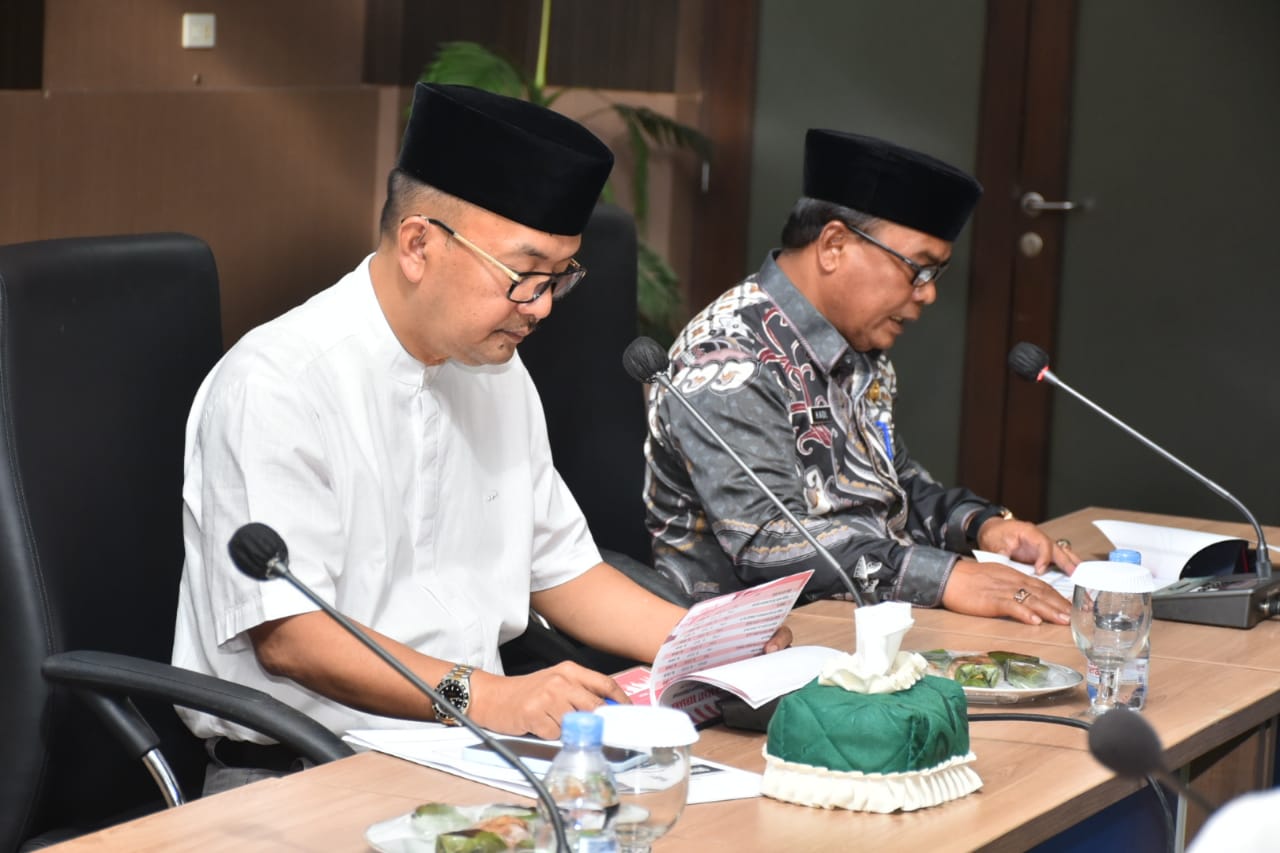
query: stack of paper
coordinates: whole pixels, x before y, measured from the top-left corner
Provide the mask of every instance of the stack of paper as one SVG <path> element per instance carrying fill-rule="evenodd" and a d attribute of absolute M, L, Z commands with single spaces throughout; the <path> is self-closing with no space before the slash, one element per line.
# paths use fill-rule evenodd
<path fill-rule="evenodd" d="M 343 739 L 357 749 L 374 750 L 529 798 L 535 798 L 534 790 L 517 770 L 485 761 L 468 760 L 463 749 L 479 742 L 479 738 L 466 729 L 426 723 L 409 729 L 352 730 Z M 695 804 L 760 796 L 760 775 L 696 757 L 692 764 L 688 803 Z"/>
<path fill-rule="evenodd" d="M 1190 560 L 1205 549 L 1221 542 L 1240 540 L 1236 537 L 1165 526 L 1115 520 L 1099 520 L 1092 522 L 1111 543 L 1113 548 L 1131 549 L 1140 552 L 1143 566 L 1152 572 L 1158 589 L 1177 581 Z M 1074 585 L 1070 577 L 1056 568 L 1052 568 L 1039 577 L 1068 599 L 1072 597 Z M 975 550 L 974 555 L 979 561 L 1001 563 L 1029 575 L 1035 576 L 1034 567 L 991 552 Z"/>

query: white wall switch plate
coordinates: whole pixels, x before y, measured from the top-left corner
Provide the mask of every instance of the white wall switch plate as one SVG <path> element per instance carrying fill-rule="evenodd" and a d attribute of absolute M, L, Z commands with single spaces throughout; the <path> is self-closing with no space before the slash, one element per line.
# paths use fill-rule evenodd
<path fill-rule="evenodd" d="M 182 17 L 182 47 L 188 49 L 214 48 L 216 41 L 216 15 L 208 13 L 184 13 Z"/>

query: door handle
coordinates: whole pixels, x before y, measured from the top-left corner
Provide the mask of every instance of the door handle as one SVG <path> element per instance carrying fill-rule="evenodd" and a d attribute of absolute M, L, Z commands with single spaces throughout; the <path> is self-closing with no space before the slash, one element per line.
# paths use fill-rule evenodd
<path fill-rule="evenodd" d="M 1026 193 L 1021 197 L 1020 204 L 1022 209 L 1027 216 L 1034 217 L 1045 211 L 1056 212 L 1065 212 L 1082 209 L 1085 205 L 1069 201 L 1046 201 L 1042 195 L 1035 191 Z"/>

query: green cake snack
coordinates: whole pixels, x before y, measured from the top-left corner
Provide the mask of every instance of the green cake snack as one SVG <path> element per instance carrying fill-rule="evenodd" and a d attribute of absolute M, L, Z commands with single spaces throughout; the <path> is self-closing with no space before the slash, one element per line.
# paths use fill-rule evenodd
<path fill-rule="evenodd" d="M 472 819 L 458 807 L 450 804 L 434 802 L 420 805 L 411 813 L 410 822 L 415 831 L 424 836 L 433 837 L 440 834 L 462 829 L 471 825 Z"/>
<path fill-rule="evenodd" d="M 999 650 L 987 652 L 987 656 L 1003 667 L 1007 666 L 1010 661 L 1016 661 L 1030 663 L 1040 663 L 1039 658 L 1027 654 Z"/>
<path fill-rule="evenodd" d="M 480 806 L 454 806 L 450 804 L 433 802 L 421 805 L 410 814 L 411 824 L 424 843 L 434 842 L 434 849 L 439 853 L 496 853 L 500 851 L 533 849 L 534 823 L 538 818 L 536 810 L 526 806 L 495 804 Z"/>
<path fill-rule="evenodd" d="M 1013 688 L 1039 688 L 1048 686 L 1051 681 L 1051 669 L 1037 657 L 1023 653 L 1001 650 L 996 650 L 985 653 L 956 653 L 938 649 L 920 653 L 924 657 L 933 673 L 954 680 L 963 687 L 976 688 L 996 688 L 1002 686 L 1002 682 Z"/>
<path fill-rule="evenodd" d="M 976 687 L 991 688 L 998 684 L 1003 674 L 1000 665 L 988 655 L 970 655 L 954 657 L 948 669 L 948 673 L 954 681 L 965 687 Z"/>
<path fill-rule="evenodd" d="M 1048 686 L 1050 682 L 1050 668 L 1035 658 L 1031 661 L 1017 660 L 1009 660 L 1006 665 L 1005 672 L 1005 680 L 1012 686 L 1018 688 L 1039 688 Z"/>
<path fill-rule="evenodd" d="M 435 853 L 503 853 L 510 849 L 501 836 L 491 831 L 476 829 L 463 829 L 436 836 Z"/>

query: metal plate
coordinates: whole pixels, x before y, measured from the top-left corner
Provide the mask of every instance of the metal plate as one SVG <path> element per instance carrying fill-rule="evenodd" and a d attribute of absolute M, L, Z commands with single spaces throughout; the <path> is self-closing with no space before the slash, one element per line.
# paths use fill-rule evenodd
<path fill-rule="evenodd" d="M 1083 676 L 1074 669 L 1047 661 L 1040 660 L 1049 670 L 1050 684 L 1042 687 L 1026 688 L 1012 686 L 1002 679 L 998 685 L 990 688 L 976 687 L 963 687 L 966 697 L 970 704 L 992 704 L 997 705 L 1014 704 L 1031 701 L 1070 691 L 1083 682 Z M 953 650 L 945 649 L 952 657 L 987 654 L 987 652 Z M 940 675 L 930 666 L 929 674 Z"/>

